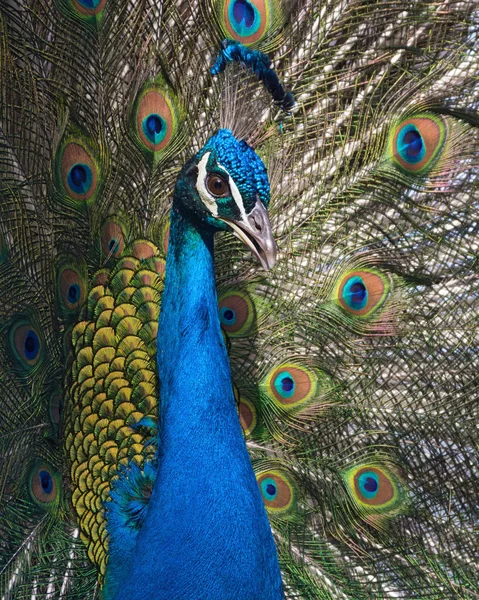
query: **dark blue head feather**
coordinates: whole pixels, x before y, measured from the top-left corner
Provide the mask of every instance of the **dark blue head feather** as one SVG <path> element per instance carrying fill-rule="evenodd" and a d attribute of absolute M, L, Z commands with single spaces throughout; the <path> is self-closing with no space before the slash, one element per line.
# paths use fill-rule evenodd
<path fill-rule="evenodd" d="M 201 151 L 196 155 L 195 160 L 199 162 L 206 152 L 211 152 L 209 167 L 213 168 L 217 166 L 222 167 L 231 175 L 242 196 L 247 212 L 249 205 L 254 206 L 258 197 L 266 207 L 270 203 L 270 186 L 266 167 L 258 155 L 244 140 L 239 141 L 229 129 L 221 129 L 211 137 Z"/>

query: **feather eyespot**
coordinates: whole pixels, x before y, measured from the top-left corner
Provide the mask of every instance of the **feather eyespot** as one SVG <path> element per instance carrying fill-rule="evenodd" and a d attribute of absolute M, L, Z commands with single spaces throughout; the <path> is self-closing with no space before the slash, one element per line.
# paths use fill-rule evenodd
<path fill-rule="evenodd" d="M 229 197 L 231 194 L 230 186 L 224 177 L 215 173 L 211 173 L 207 175 L 205 183 L 208 190 L 214 197 L 220 198 Z"/>
<path fill-rule="evenodd" d="M 102 250 L 105 257 L 119 257 L 125 248 L 125 232 L 122 226 L 115 220 L 112 220 L 105 223 L 102 230 L 101 239 Z"/>
<path fill-rule="evenodd" d="M 223 330 L 232 337 L 240 337 L 247 336 L 251 331 L 255 321 L 255 312 L 254 305 L 248 294 L 238 291 L 233 292 L 227 292 L 221 295 L 219 299 L 219 319 Z"/>
<path fill-rule="evenodd" d="M 272 371 L 266 379 L 266 390 L 269 396 L 273 398 L 276 404 L 278 404 L 284 409 L 295 408 L 305 403 L 316 395 L 318 384 L 317 376 L 308 368 L 294 364 L 285 364 Z"/>
<path fill-rule="evenodd" d="M 11 341 L 13 344 L 14 353 L 18 360 L 28 367 L 34 367 L 39 363 L 42 352 L 42 344 L 38 332 L 30 323 L 20 322 L 11 330 L 10 337 Z"/>
<path fill-rule="evenodd" d="M 81 15 L 90 17 L 92 16 L 96 16 L 103 10 L 107 0 L 72 0 L 74 5 L 78 11 Z"/>
<path fill-rule="evenodd" d="M 355 476 L 355 482 L 356 492 L 369 501 L 372 502 L 378 497 L 380 489 L 380 476 L 377 471 L 371 469 L 365 470 Z M 392 497 L 392 486 L 386 479 L 386 485 L 382 483 L 381 487 L 387 498 Z"/>
<path fill-rule="evenodd" d="M 36 467 L 32 472 L 30 480 L 30 489 L 32 497 L 36 502 L 42 505 L 53 503 L 57 498 L 58 492 L 58 486 L 57 477 L 51 469 L 45 465 L 41 465 Z"/>
<path fill-rule="evenodd" d="M 61 177 L 63 187 L 67 195 L 74 200 L 81 201 L 88 201 L 92 199 L 97 188 L 98 178 L 97 167 L 92 157 L 82 145 L 74 142 L 71 142 L 66 144 L 63 150 L 60 163 Z"/>
<path fill-rule="evenodd" d="M 293 486 L 285 474 L 275 470 L 268 470 L 257 475 L 257 479 L 266 509 L 272 513 L 285 513 L 292 507 L 295 495 Z"/>
<path fill-rule="evenodd" d="M 391 138 L 391 151 L 395 164 L 406 172 L 419 174 L 429 169 L 441 150 L 445 140 L 446 134 L 445 123 L 439 118 L 431 115 L 429 116 L 420 116 L 404 120 L 401 124 L 396 127 Z"/>
<path fill-rule="evenodd" d="M 270 24 L 270 17 L 271 9 L 268 0 L 223 0 L 223 21 L 227 36 L 246 45 L 258 42 L 265 34 Z"/>
<path fill-rule="evenodd" d="M 378 271 L 368 270 L 364 269 L 350 272 L 343 276 L 339 282 L 335 293 L 338 302 L 344 311 L 352 315 L 358 316 L 363 318 L 368 317 L 381 307 L 388 295 L 390 290 L 390 283 L 387 277 Z"/>
<path fill-rule="evenodd" d="M 86 295 L 86 283 L 84 277 L 74 268 L 66 265 L 59 273 L 59 287 L 61 300 L 64 308 L 67 312 L 75 311 L 82 306 Z"/>
<path fill-rule="evenodd" d="M 67 180 L 70 190 L 79 195 L 86 195 L 89 191 L 92 185 L 92 172 L 90 166 L 87 164 L 75 163 L 69 170 L 67 176 Z"/>
<path fill-rule="evenodd" d="M 359 466 L 354 467 L 346 472 L 344 476 L 355 502 L 363 509 L 370 509 L 381 512 L 396 512 L 402 503 L 401 493 L 402 489 L 399 479 L 391 469 L 381 466 L 364 464 Z"/>
<path fill-rule="evenodd" d="M 150 113 L 143 119 L 142 124 L 142 129 L 144 134 L 147 138 L 150 143 L 154 146 L 158 146 L 163 140 L 167 132 L 167 125 L 165 119 L 158 114 L 154 113 Z"/>
<path fill-rule="evenodd" d="M 136 132 L 136 136 L 142 149 L 150 155 L 165 151 L 172 141 L 177 129 L 178 113 L 172 94 L 166 91 L 166 86 L 159 82 L 146 86 L 136 99 L 134 110 L 134 127 Z"/>
<path fill-rule="evenodd" d="M 257 423 L 257 418 L 256 409 L 252 403 L 248 400 L 244 398 L 240 398 L 239 409 L 240 422 L 245 435 L 248 435 L 252 433 L 256 427 Z"/>

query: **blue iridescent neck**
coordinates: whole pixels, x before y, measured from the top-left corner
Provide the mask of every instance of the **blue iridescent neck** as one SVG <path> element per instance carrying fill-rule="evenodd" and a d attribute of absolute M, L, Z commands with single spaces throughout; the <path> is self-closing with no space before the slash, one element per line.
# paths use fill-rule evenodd
<path fill-rule="evenodd" d="M 158 336 L 158 368 L 161 381 L 161 415 L 159 439 L 159 468 L 144 525 L 139 533 L 131 564 L 116 600 L 152 598 L 156 600 L 216 600 L 230 598 L 237 600 L 279 600 L 283 598 L 281 580 L 276 551 L 263 503 L 246 448 L 235 405 L 228 359 L 219 324 L 213 260 L 213 231 L 194 227 L 178 208 L 176 200 L 172 213 L 166 274 Z"/>

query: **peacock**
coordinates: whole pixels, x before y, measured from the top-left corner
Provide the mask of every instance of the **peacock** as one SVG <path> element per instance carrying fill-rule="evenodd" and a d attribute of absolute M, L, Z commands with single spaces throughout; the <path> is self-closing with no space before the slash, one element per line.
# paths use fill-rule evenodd
<path fill-rule="evenodd" d="M 478 333 L 479 329 L 479 8 L 471 0 L 2 0 L 0 62 L 0 599 L 165 600 L 290 600 L 473 599 L 479 597 Z"/>

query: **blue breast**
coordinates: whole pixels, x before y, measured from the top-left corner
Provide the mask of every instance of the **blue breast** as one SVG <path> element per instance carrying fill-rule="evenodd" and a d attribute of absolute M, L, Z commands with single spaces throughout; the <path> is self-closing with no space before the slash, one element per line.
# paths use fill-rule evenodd
<path fill-rule="evenodd" d="M 179 216 L 172 220 L 165 287 L 162 303 L 158 341 L 158 366 L 161 379 L 161 414 L 158 473 L 145 520 L 137 538 L 136 545 L 115 597 L 119 600 L 151 599 L 162 600 L 226 600 L 279 600 L 283 598 L 281 578 L 275 545 L 260 492 L 246 448 L 235 405 L 228 359 L 219 325 L 212 256 L 213 238 L 197 232 Z"/>

